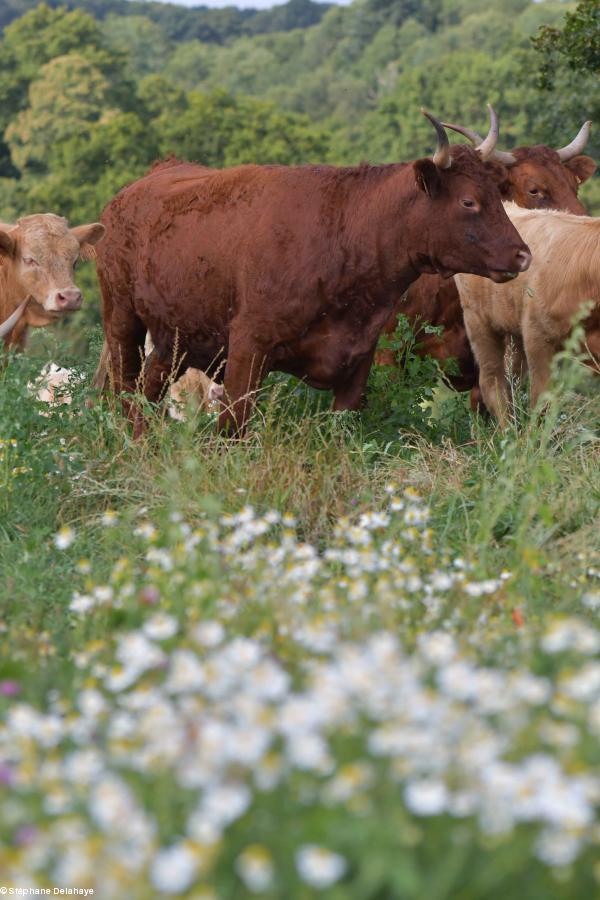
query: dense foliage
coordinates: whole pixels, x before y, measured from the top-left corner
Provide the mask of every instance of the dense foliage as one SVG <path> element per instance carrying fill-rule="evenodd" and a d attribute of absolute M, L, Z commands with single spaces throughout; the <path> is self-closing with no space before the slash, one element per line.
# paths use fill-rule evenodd
<path fill-rule="evenodd" d="M 291 0 L 275 9 L 261 12 L 253 9 L 239 9 L 233 5 L 222 9 L 217 9 L 199 6 L 192 8 L 172 5 L 167 3 L 141 0 L 47 0 L 49 7 L 56 8 L 64 6 L 70 9 L 82 9 L 100 20 L 113 13 L 121 17 L 141 15 L 158 24 L 172 40 L 189 40 L 196 39 L 208 42 L 222 43 L 244 34 L 256 34 L 271 31 L 282 31 L 309 26 L 319 21 L 331 4 L 308 0 Z M 0 29 L 38 5 L 39 0 L 4 0 L 0 13 Z"/>
<path fill-rule="evenodd" d="M 548 30 L 560 26 L 566 7 L 560 2 L 533 3 L 528 0 L 506 0 L 492 5 L 476 0 L 363 0 L 348 7 L 327 8 L 301 0 L 259 14 L 233 10 L 183 9 L 172 5 L 114 0 L 104 3 L 87 0 L 36 5 L 28 0 L 13 0 L 5 5 L 0 53 L 0 217 L 10 218 L 28 209 L 45 207 L 75 218 L 95 216 L 117 187 L 140 174 L 156 156 L 170 152 L 217 166 L 249 161 L 290 163 L 314 161 L 355 162 L 365 158 L 375 162 L 413 158 L 431 148 L 431 129 L 417 111 L 422 104 L 477 129 L 485 128 L 485 101 L 493 102 L 501 116 L 503 146 L 528 142 L 567 143 L 585 118 L 599 119 L 600 91 L 594 70 L 565 62 L 553 66 L 553 94 L 536 87 L 540 58 L 529 39 L 543 26 Z M 211 15 L 265 22 L 252 33 L 232 25 L 217 41 L 195 30 L 194 22 Z M 593 53 L 595 11 L 590 6 L 581 40 Z M 595 182 L 586 189 L 593 205 L 598 202 Z M 600 153 L 598 138 L 593 136 L 590 153 Z M 319 22 L 306 11 L 318 6 Z M 565 35 L 573 33 L 572 17 L 565 26 Z"/>
<path fill-rule="evenodd" d="M 554 69 L 557 59 L 565 61 L 571 69 L 577 71 L 586 70 L 596 74 L 600 73 L 600 6 L 596 0 L 580 0 L 575 10 L 566 14 L 563 29 L 553 28 L 547 25 L 543 27 L 534 42 L 537 47 L 545 56 L 542 68 L 542 84 L 547 87 L 552 87 Z"/>

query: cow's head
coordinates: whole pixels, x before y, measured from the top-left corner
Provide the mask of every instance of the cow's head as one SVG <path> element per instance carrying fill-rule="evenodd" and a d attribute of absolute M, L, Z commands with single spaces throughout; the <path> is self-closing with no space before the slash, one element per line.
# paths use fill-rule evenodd
<path fill-rule="evenodd" d="M 498 283 L 509 280 L 528 268 L 531 261 L 531 253 L 504 212 L 499 186 L 506 178 L 505 166 L 490 160 L 498 138 L 498 121 L 493 109 L 489 106 L 491 121 L 489 134 L 476 150 L 464 145 L 456 145 L 451 148 L 443 124 L 427 112 L 423 111 L 435 127 L 439 143 L 432 159 L 421 159 L 414 162 L 413 167 L 418 193 L 417 203 L 421 206 L 422 227 L 421 232 L 427 251 L 418 255 L 415 261 L 421 272 L 438 273 L 446 277 L 456 273 L 465 272 L 491 278 Z"/>
<path fill-rule="evenodd" d="M 39 214 L 21 218 L 14 226 L 0 225 L 0 265 L 7 268 L 7 276 L 18 299 L 32 298 L 39 318 L 45 319 L 49 322 L 68 311 L 79 309 L 82 302 L 82 294 L 74 282 L 74 267 L 79 258 L 88 258 L 93 255 L 93 247 L 104 235 L 104 226 L 98 223 L 69 228 L 66 219 L 52 214 Z"/>
<path fill-rule="evenodd" d="M 559 209 L 583 216 L 588 213 L 577 197 L 579 186 L 594 174 L 596 165 L 593 159 L 581 154 L 589 138 L 591 121 L 586 121 L 571 143 L 556 150 L 544 145 L 518 147 L 510 152 L 493 149 L 492 158 L 504 165 L 507 171 L 507 177 L 499 186 L 504 199 L 516 202 L 519 206 L 530 209 Z M 461 126 L 444 123 L 444 127 L 453 129 L 467 137 L 475 147 L 481 146 L 482 139 L 477 133 Z"/>

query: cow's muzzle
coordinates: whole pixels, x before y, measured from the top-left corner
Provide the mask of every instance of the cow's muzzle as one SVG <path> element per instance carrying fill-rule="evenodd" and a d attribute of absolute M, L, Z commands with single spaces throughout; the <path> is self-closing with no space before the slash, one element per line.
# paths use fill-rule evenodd
<path fill-rule="evenodd" d="M 514 264 L 514 268 L 499 270 L 501 269 L 494 269 L 490 271 L 489 276 L 494 283 L 503 283 L 511 280 L 517 277 L 521 273 L 528 269 L 532 261 L 532 256 L 529 250 L 520 249 L 515 253 Z"/>
<path fill-rule="evenodd" d="M 59 312 L 73 311 L 81 308 L 83 299 L 81 291 L 76 288 L 66 288 L 54 292 L 51 301 L 50 309 Z"/>

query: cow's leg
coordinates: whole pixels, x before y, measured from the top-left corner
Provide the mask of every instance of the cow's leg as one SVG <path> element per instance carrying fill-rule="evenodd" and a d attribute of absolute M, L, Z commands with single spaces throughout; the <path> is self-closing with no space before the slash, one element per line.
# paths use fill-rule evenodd
<path fill-rule="evenodd" d="M 489 417 L 489 411 L 484 401 L 482 394 L 480 385 L 478 384 L 471 389 L 470 396 L 470 405 L 472 412 L 476 413 L 484 417 Z"/>
<path fill-rule="evenodd" d="M 505 371 L 510 374 L 515 381 L 521 383 L 526 375 L 528 370 L 527 361 L 522 338 L 518 335 L 506 336 L 505 343 Z"/>
<path fill-rule="evenodd" d="M 550 379 L 552 360 L 558 348 L 555 342 L 549 339 L 543 332 L 532 327 L 525 327 L 524 332 L 524 338 L 527 361 L 530 373 L 530 392 L 532 409 L 536 406 L 541 395 L 547 388 Z"/>
<path fill-rule="evenodd" d="M 242 436 L 254 405 L 256 394 L 268 369 L 268 349 L 252 336 L 250 328 L 242 323 L 231 325 L 227 359 L 224 376 L 224 397 L 222 402 L 224 406 L 220 414 L 218 424 L 219 430 L 232 435 Z"/>
<path fill-rule="evenodd" d="M 489 411 L 495 416 L 502 427 L 506 424 L 509 395 L 508 384 L 504 365 L 505 343 L 504 335 L 494 332 L 489 326 L 485 320 L 470 310 L 465 309 L 465 323 L 473 351 L 479 367 L 479 385 L 484 403 Z"/>
<path fill-rule="evenodd" d="M 161 357 L 155 347 L 145 361 L 143 373 L 143 391 L 146 398 L 152 402 L 160 402 L 164 397 L 168 389 L 183 373 L 187 367 L 184 356 L 174 360 L 172 356 L 166 357 Z"/>
<path fill-rule="evenodd" d="M 334 389 L 334 400 L 333 407 L 334 411 L 351 410 L 359 410 L 364 404 L 366 393 L 366 387 L 376 349 L 375 345 L 357 365 L 345 381 Z"/>
<path fill-rule="evenodd" d="M 111 321 L 107 333 L 108 354 L 113 377 L 115 394 L 132 393 L 136 390 L 143 363 L 143 349 L 146 330 L 145 326 L 139 318 L 132 312 L 127 313 L 121 309 L 117 321 Z M 134 437 L 139 437 L 144 429 L 144 421 L 143 414 L 138 405 L 128 399 L 123 398 L 122 402 L 124 411 L 134 426 Z"/>

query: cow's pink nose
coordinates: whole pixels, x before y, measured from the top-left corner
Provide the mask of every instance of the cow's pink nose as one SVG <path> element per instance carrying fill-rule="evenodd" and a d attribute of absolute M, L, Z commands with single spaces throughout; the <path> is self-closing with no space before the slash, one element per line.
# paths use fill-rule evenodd
<path fill-rule="evenodd" d="M 65 310 L 71 310 L 80 309 L 82 302 L 82 292 L 78 289 L 65 289 L 56 293 L 56 304 L 58 309 Z"/>
<path fill-rule="evenodd" d="M 529 267 L 532 261 L 532 256 L 529 251 L 519 250 L 516 255 L 517 265 L 518 271 L 522 272 L 526 271 Z"/>

